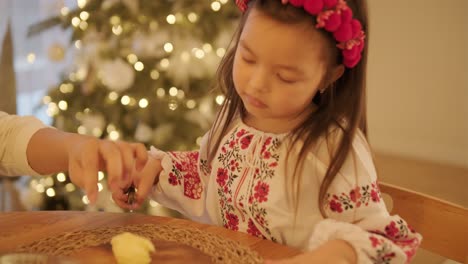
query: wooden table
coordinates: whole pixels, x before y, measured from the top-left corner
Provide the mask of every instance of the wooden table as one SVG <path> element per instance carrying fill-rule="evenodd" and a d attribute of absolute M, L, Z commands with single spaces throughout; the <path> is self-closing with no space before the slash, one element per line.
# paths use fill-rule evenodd
<path fill-rule="evenodd" d="M 31 243 L 41 238 L 51 236 L 65 232 L 76 231 L 80 231 L 105 227 L 113 227 L 130 225 L 135 224 L 153 224 L 157 225 L 168 224 L 175 226 L 196 228 L 207 231 L 238 242 L 247 246 L 256 251 L 266 259 L 277 259 L 289 257 L 299 254 L 299 250 L 274 243 L 268 240 L 263 240 L 241 232 L 236 232 L 220 227 L 202 224 L 187 220 L 154 216 L 150 216 L 136 213 L 114 213 L 92 212 L 56 211 L 51 212 L 41 211 L 35 211 L 31 212 L 22 212 L 0 213 L 0 254 L 11 252 L 18 246 Z"/>

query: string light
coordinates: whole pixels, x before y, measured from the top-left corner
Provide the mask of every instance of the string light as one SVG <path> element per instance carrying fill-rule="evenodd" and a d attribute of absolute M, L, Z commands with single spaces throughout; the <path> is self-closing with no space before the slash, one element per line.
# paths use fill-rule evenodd
<path fill-rule="evenodd" d="M 145 98 L 144 98 L 139 101 L 139 105 L 141 108 L 145 108 L 148 107 L 149 103 L 147 99 Z"/>
<path fill-rule="evenodd" d="M 198 15 L 196 13 L 192 12 L 190 13 L 189 13 L 187 17 L 190 22 L 194 23 L 198 21 Z"/>
<path fill-rule="evenodd" d="M 110 132 L 115 131 L 118 129 L 114 126 L 116 125 L 110 124 L 108 125 L 106 131 L 107 129 L 107 133 L 112 133 Z"/>
<path fill-rule="evenodd" d="M 217 56 L 222 57 L 225 55 L 226 51 L 224 48 L 218 48 L 216 52 Z"/>
<path fill-rule="evenodd" d="M 119 35 L 122 33 L 123 29 L 121 25 L 116 25 L 112 27 L 112 32 L 116 35 L 118 36 Z"/>
<path fill-rule="evenodd" d="M 48 104 L 47 115 L 51 117 L 52 117 L 58 114 L 59 113 L 59 109 L 56 103 L 52 102 Z"/>
<path fill-rule="evenodd" d="M 168 53 L 171 53 L 173 50 L 174 49 L 173 44 L 168 42 L 168 44 L 167 42 L 164 46 L 164 50 Z"/>
<path fill-rule="evenodd" d="M 79 25 L 80 29 L 84 31 L 85 30 L 88 28 L 88 23 L 85 21 L 81 21 Z"/>
<path fill-rule="evenodd" d="M 49 186 L 49 187 L 54 185 L 54 181 L 52 177 L 48 176 L 50 177 L 45 178 L 44 181 L 43 180 L 45 186 Z"/>
<path fill-rule="evenodd" d="M 208 43 L 207 43 L 203 45 L 203 50 L 207 53 L 209 53 L 213 50 L 211 45 Z"/>
<path fill-rule="evenodd" d="M 196 140 L 196 144 L 199 146 L 201 146 L 202 141 L 202 137 L 198 137 Z"/>
<path fill-rule="evenodd" d="M 77 0 L 78 7 L 80 8 L 84 8 L 86 6 L 87 2 L 87 0 Z"/>
<path fill-rule="evenodd" d="M 225 99 L 226 98 L 222 95 L 220 95 L 216 97 L 216 102 L 218 105 L 222 105 Z"/>
<path fill-rule="evenodd" d="M 81 49 L 82 46 L 81 41 L 82 40 L 77 40 L 77 42 L 76 40 L 74 44 L 77 49 Z"/>
<path fill-rule="evenodd" d="M 111 16 L 111 19 L 110 17 L 109 21 L 111 24 L 112 25 L 117 25 L 121 23 L 121 20 L 119 16 L 113 15 L 115 16 Z"/>
<path fill-rule="evenodd" d="M 125 106 L 130 104 L 130 97 L 126 95 L 122 97 L 121 100 L 122 105 L 126 105 Z"/>
<path fill-rule="evenodd" d="M 58 173 L 56 177 L 59 182 L 64 182 L 66 181 L 66 177 L 64 173 Z"/>
<path fill-rule="evenodd" d="M 135 54 L 131 53 L 128 55 L 127 56 L 127 61 L 132 64 L 136 64 L 134 63 L 138 62 L 138 58 Z"/>
<path fill-rule="evenodd" d="M 43 99 L 43 103 L 45 104 L 49 104 L 51 101 L 51 97 L 49 96 L 44 96 Z"/>
<path fill-rule="evenodd" d="M 176 20 L 176 19 L 175 15 L 171 14 L 167 16 L 166 19 L 167 22 L 172 25 L 173 24 L 175 24 Z"/>
<path fill-rule="evenodd" d="M 170 65 L 170 63 L 169 59 L 165 58 L 166 59 L 162 59 L 160 63 L 160 64 L 163 69 L 167 69 Z"/>
<path fill-rule="evenodd" d="M 100 137 L 101 136 L 103 132 L 102 129 L 98 128 L 93 128 L 92 131 L 93 136 L 98 137 Z"/>
<path fill-rule="evenodd" d="M 56 194 L 54 189 L 52 188 L 48 188 L 46 192 L 46 195 L 50 197 L 54 197 Z"/>
<path fill-rule="evenodd" d="M 62 7 L 60 11 L 62 16 L 67 16 L 69 13 L 69 8 L 67 7 Z"/>
<path fill-rule="evenodd" d="M 195 52 L 195 57 L 197 57 L 199 59 L 203 59 L 205 57 L 205 53 L 204 51 L 200 49 L 196 49 Z"/>
<path fill-rule="evenodd" d="M 138 71 L 143 71 L 144 67 L 144 64 L 140 61 L 139 61 L 135 63 L 134 66 L 135 70 Z"/>
<path fill-rule="evenodd" d="M 65 94 L 68 93 L 72 93 L 74 89 L 74 88 L 73 84 L 69 83 L 64 83 L 59 86 L 60 93 L 61 92 Z"/>
<path fill-rule="evenodd" d="M 157 96 L 157 97 L 162 98 L 165 96 L 165 92 L 166 93 L 164 88 L 158 88 L 156 92 Z"/>
<path fill-rule="evenodd" d="M 169 102 L 168 106 L 170 110 L 175 111 L 178 107 L 178 105 L 176 101 L 173 101 Z"/>
<path fill-rule="evenodd" d="M 155 69 L 151 71 L 150 75 L 153 80 L 155 80 L 159 79 L 160 75 L 160 73 L 156 70 Z"/>
<path fill-rule="evenodd" d="M 212 2 L 211 6 L 212 10 L 216 12 L 220 10 L 221 8 L 221 4 L 217 1 L 213 1 L 215 2 Z"/>
<path fill-rule="evenodd" d="M 169 95 L 174 97 L 177 96 L 178 92 L 178 89 L 175 87 L 171 87 L 169 90 Z"/>
<path fill-rule="evenodd" d="M 36 188 L 36 191 L 40 193 L 44 193 L 45 191 L 45 187 L 41 184 L 37 184 L 35 190 Z"/>
<path fill-rule="evenodd" d="M 185 98 L 185 92 L 183 90 L 179 90 L 177 94 L 177 98 L 182 100 L 183 99 Z"/>
<path fill-rule="evenodd" d="M 78 27 L 79 26 L 81 21 L 80 18 L 76 17 L 73 17 L 71 21 L 71 22 L 74 27 Z"/>
<path fill-rule="evenodd" d="M 196 101 L 191 99 L 187 101 L 186 104 L 187 108 L 190 109 L 194 109 L 196 106 Z"/>
<path fill-rule="evenodd" d="M 82 135 L 88 134 L 87 133 L 87 129 L 83 126 L 79 126 L 77 130 L 78 133 Z"/>
<path fill-rule="evenodd" d="M 28 63 L 33 64 L 35 61 L 36 57 L 35 53 L 31 53 L 33 52 L 30 53 L 27 55 L 27 59 Z"/>
<path fill-rule="evenodd" d="M 65 190 L 68 192 L 72 192 L 76 190 L 76 187 L 73 185 L 75 184 L 69 183 L 65 185 Z"/>
<path fill-rule="evenodd" d="M 68 109 L 68 103 L 65 101 L 63 100 L 59 102 L 58 106 L 60 110 L 64 111 Z"/>
<path fill-rule="evenodd" d="M 118 140 L 120 137 L 120 135 L 118 131 L 113 131 L 109 133 L 109 138 L 114 141 Z"/>
<path fill-rule="evenodd" d="M 89 13 L 85 11 L 82 11 L 79 16 L 81 19 L 81 20 L 86 21 L 89 17 Z"/>
<path fill-rule="evenodd" d="M 98 183 L 98 192 L 101 192 L 103 189 L 103 185 L 100 183 Z"/>
<path fill-rule="evenodd" d="M 117 92 L 110 92 L 108 96 L 108 97 L 111 101 L 115 101 L 117 100 L 119 96 Z"/>

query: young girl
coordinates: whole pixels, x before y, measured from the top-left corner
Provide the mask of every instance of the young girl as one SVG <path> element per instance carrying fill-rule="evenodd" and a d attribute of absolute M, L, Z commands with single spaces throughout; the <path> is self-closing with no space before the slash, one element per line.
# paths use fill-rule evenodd
<path fill-rule="evenodd" d="M 370 147 L 366 141 L 365 85 L 367 45 L 367 23 L 365 0 L 291 0 L 285 5 L 278 0 L 241 0 L 236 3 L 244 13 L 232 50 L 225 56 L 218 72 L 219 87 L 225 92 L 226 100 L 211 130 L 204 137 L 199 151 L 166 153 L 152 148 L 149 162 L 141 173 L 137 173 L 126 185 L 135 184 L 138 189 L 136 206 L 140 205 L 149 194 L 161 204 L 177 210 L 195 220 L 217 225 L 302 249 L 306 252 L 292 259 L 293 263 L 408 263 L 421 242 L 421 236 L 414 232 L 399 216 L 389 216 L 380 195 Z M 129 208 L 122 193 L 118 205 Z"/>

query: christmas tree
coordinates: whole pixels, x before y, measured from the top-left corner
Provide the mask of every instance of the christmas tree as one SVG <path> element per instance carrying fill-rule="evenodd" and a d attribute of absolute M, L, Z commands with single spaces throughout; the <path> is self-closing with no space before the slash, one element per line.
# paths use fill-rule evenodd
<path fill-rule="evenodd" d="M 63 74 L 62 81 L 43 98 L 48 113 L 53 119 L 53 125 L 62 130 L 104 138 L 141 142 L 165 150 L 189 150 L 197 148 L 202 135 L 209 129 L 217 109 L 224 99 L 219 91 L 213 91 L 213 79 L 217 66 L 229 43 L 238 14 L 234 4 L 227 0 L 202 1 L 188 0 L 78 0 L 76 9 L 62 8 L 60 15 L 31 27 L 30 34 L 36 34 L 58 24 L 73 31 L 70 47 L 75 50 L 75 60 L 69 70 Z M 88 200 L 69 182 L 66 174 L 60 173 L 47 182 L 31 182 L 34 189 L 44 193 L 47 202 L 44 209 L 83 209 Z M 64 51 L 59 47 L 50 47 L 49 58 L 60 58 Z M 110 210 L 108 205 L 102 205 L 100 210 Z M 101 184 L 100 189 L 105 189 L 105 184 Z M 106 178 L 102 173 L 100 179 Z"/>

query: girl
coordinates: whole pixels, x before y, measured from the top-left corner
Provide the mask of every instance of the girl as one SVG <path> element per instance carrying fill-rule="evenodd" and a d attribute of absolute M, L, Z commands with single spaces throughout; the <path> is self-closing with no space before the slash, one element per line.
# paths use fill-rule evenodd
<path fill-rule="evenodd" d="M 370 149 L 366 141 L 365 89 L 367 20 L 365 0 L 290 0 L 286 6 L 278 0 L 241 0 L 236 3 L 244 13 L 232 49 L 224 58 L 218 72 L 218 83 L 227 98 L 211 130 L 204 137 L 199 151 L 165 153 L 153 148 L 148 163 L 141 173 L 135 173 L 127 185 L 135 184 L 138 188 L 136 208 L 150 194 L 159 203 L 179 211 L 195 220 L 222 226 L 301 249 L 306 252 L 290 261 L 298 263 L 408 263 L 421 242 L 421 236 L 414 232 L 399 216 L 389 216 L 380 195 Z M 130 208 L 125 202 L 126 196 L 121 192 L 118 202 L 120 206 Z"/>

